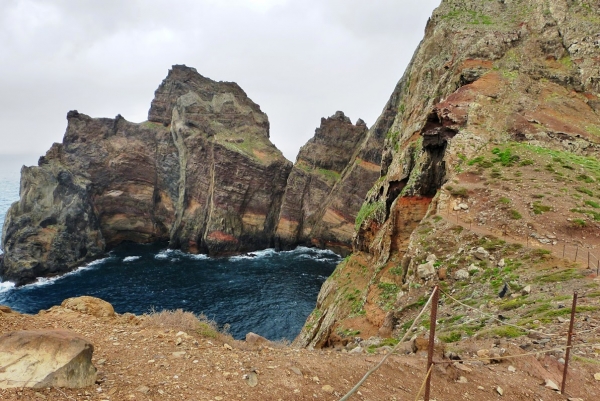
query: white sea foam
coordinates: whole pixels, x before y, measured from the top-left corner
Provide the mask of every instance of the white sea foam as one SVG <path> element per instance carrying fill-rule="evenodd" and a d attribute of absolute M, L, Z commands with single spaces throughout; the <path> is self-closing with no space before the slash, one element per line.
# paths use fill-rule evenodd
<path fill-rule="evenodd" d="M 130 262 L 135 261 L 141 258 L 141 256 L 128 256 L 123 259 L 123 262 Z"/>
<path fill-rule="evenodd" d="M 187 256 L 192 259 L 199 260 L 207 260 L 211 258 L 207 255 L 203 254 L 188 254 Z"/>
<path fill-rule="evenodd" d="M 167 249 L 160 252 L 154 256 L 155 259 L 160 260 L 169 260 L 172 262 L 176 262 L 181 260 L 181 258 L 185 258 L 197 260 L 206 260 L 211 258 L 207 255 L 201 254 L 191 254 L 185 253 L 179 250 Z"/>
<path fill-rule="evenodd" d="M 249 252 L 245 254 L 233 256 L 228 259 L 230 261 L 235 261 L 253 259 L 270 257 L 278 253 L 277 252 L 276 250 L 272 248 L 268 248 L 268 249 L 258 251 L 250 252 Z"/>
<path fill-rule="evenodd" d="M 334 252 L 330 250 L 326 249 L 315 248 L 311 248 L 303 246 L 300 246 L 292 250 L 286 251 L 282 251 L 286 253 L 297 254 L 309 254 L 326 255 L 331 257 L 340 258 L 340 256 Z"/>
<path fill-rule="evenodd" d="M 91 269 L 114 257 L 108 257 L 93 261 L 72 271 L 59 276 L 52 277 L 48 278 L 44 277 L 38 277 L 36 282 L 23 286 L 24 288 L 31 287 L 36 287 L 45 286 L 53 283 L 58 280 L 62 279 L 69 276 L 81 273 L 83 271 Z"/>
<path fill-rule="evenodd" d="M 15 283 L 8 281 L 4 281 L 6 282 L 0 282 L 0 293 L 6 292 L 14 288 L 15 288 Z"/>
<path fill-rule="evenodd" d="M 169 259 L 174 252 L 174 250 L 170 249 L 166 249 L 168 250 L 164 250 L 155 255 L 154 258 L 160 260 L 164 260 Z"/>

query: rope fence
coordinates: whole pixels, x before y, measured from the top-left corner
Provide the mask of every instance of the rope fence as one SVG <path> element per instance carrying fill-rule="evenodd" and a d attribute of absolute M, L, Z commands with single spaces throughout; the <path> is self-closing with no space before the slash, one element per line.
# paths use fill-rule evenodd
<path fill-rule="evenodd" d="M 465 307 L 489 317 L 494 318 L 499 324 L 516 328 L 526 332 L 535 333 L 549 337 L 556 337 L 560 335 L 543 332 L 505 322 L 479 309 L 466 304 L 458 300 L 439 288 L 435 286 L 428 300 L 400 341 L 394 347 L 389 353 L 385 355 L 379 363 L 369 370 L 349 392 L 338 401 L 346 401 L 354 394 L 370 375 L 380 368 L 389 357 L 395 353 L 401 344 L 405 343 L 408 337 L 420 320 L 427 309 L 431 306 L 430 321 L 430 330 L 427 365 L 425 369 L 426 373 L 422 383 L 416 395 L 415 401 L 417 401 L 421 395 L 425 391 L 424 401 L 429 401 L 431 377 L 433 365 L 453 364 L 458 363 L 468 363 L 514 359 L 551 353 L 561 351 L 566 352 L 561 390 L 561 394 L 565 394 L 565 387 L 567 380 L 568 366 L 571 349 L 578 349 L 600 347 L 600 342 L 572 345 L 571 341 L 574 335 L 573 328 L 576 313 L 577 293 L 574 293 L 571 311 L 571 317 L 565 346 L 512 355 L 480 356 L 461 360 L 433 361 L 433 356 L 436 325 L 437 309 L 440 293 L 450 299 Z"/>
<path fill-rule="evenodd" d="M 469 212 L 464 210 L 452 210 L 448 201 L 448 206 L 442 216 L 446 215 L 446 220 L 473 231 L 477 231 L 498 237 L 511 242 L 523 242 L 530 249 L 537 249 L 541 248 L 551 252 L 555 256 L 574 262 L 580 262 L 589 269 L 596 269 L 596 274 L 600 276 L 600 252 L 596 253 L 592 252 L 591 246 L 584 243 L 573 245 L 564 240 L 561 240 L 552 235 L 553 239 L 546 236 L 539 235 L 526 226 L 523 229 L 522 233 L 516 232 L 509 232 L 506 230 L 495 230 L 488 227 L 484 227 L 473 218 L 467 216 Z M 574 239 L 571 235 L 571 242 L 579 241 Z M 469 217 L 466 221 L 463 217 Z"/>

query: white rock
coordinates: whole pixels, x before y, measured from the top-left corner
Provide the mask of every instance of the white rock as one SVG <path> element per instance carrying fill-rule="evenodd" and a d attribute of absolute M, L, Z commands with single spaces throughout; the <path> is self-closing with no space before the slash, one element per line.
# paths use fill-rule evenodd
<path fill-rule="evenodd" d="M 515 367 L 511 365 L 512 366 L 508 366 L 508 370 L 509 372 L 514 373 L 516 372 L 516 368 Z"/>
<path fill-rule="evenodd" d="M 470 264 L 467 269 L 469 273 L 473 272 L 477 272 L 481 270 L 480 269 L 477 265 L 473 264 Z"/>
<path fill-rule="evenodd" d="M 478 247 L 476 251 L 473 254 L 475 257 L 476 258 L 480 260 L 484 260 L 489 258 L 489 252 L 482 247 Z"/>
<path fill-rule="evenodd" d="M 465 203 L 461 203 L 458 205 L 459 209 L 466 210 L 470 209 L 469 208 L 469 206 Z"/>
<path fill-rule="evenodd" d="M 595 374 L 594 373 L 594 378 L 596 381 L 600 381 L 600 372 Z"/>
<path fill-rule="evenodd" d="M 433 262 L 432 263 L 431 261 L 424 264 L 419 265 L 417 268 L 417 273 L 418 277 L 424 280 L 430 278 L 435 275 L 435 268 Z"/>
<path fill-rule="evenodd" d="M 496 389 L 497 393 L 502 396 L 504 392 L 502 388 L 498 386 Z"/>
<path fill-rule="evenodd" d="M 524 295 L 529 295 L 531 292 L 531 285 L 528 285 L 522 289 L 521 293 Z"/>
<path fill-rule="evenodd" d="M 435 254 L 429 254 L 426 259 L 427 262 L 433 262 L 437 261 L 437 258 Z"/>
<path fill-rule="evenodd" d="M 349 351 L 349 353 L 354 354 L 362 353 L 362 348 L 359 346 L 356 347 Z"/>
<path fill-rule="evenodd" d="M 550 379 L 546 379 L 545 382 L 545 387 L 555 391 L 559 391 L 560 390 L 557 384 L 551 380 Z"/>
<path fill-rule="evenodd" d="M 468 271 L 464 269 L 459 269 L 461 270 L 457 270 L 454 274 L 454 278 L 457 280 L 465 280 L 469 279 L 470 276 Z"/>
<path fill-rule="evenodd" d="M 501 258 L 497 264 L 497 266 L 503 268 L 505 265 L 505 261 L 503 257 L 502 260 Z"/>
<path fill-rule="evenodd" d="M 462 376 L 461 375 L 457 381 L 459 383 L 468 383 L 468 379 L 467 381 L 466 377 Z"/>

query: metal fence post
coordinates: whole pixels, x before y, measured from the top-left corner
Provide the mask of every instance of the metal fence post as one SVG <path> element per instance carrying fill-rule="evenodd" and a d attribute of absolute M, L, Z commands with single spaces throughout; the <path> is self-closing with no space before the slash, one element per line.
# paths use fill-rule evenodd
<path fill-rule="evenodd" d="M 564 394 L 567 376 L 569 360 L 572 340 L 575 313 L 576 310 L 577 298 L 578 295 L 576 291 L 573 296 L 573 300 L 571 313 L 571 317 L 570 321 L 569 330 L 567 334 L 567 346 L 565 358 L 565 363 L 563 373 L 563 378 L 561 388 L 561 393 Z"/>
<path fill-rule="evenodd" d="M 425 392 L 424 397 L 424 401 L 430 401 L 430 386 L 432 371 L 430 370 L 433 363 L 433 357 L 435 337 L 437 310 L 439 299 L 439 287 L 435 286 L 432 300 L 430 320 L 430 328 L 428 348 L 428 356 L 426 374 L 427 374 Z"/>

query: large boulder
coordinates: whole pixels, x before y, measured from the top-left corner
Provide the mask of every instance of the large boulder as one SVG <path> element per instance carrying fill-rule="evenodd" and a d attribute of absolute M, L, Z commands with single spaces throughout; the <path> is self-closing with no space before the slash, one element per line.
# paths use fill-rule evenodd
<path fill-rule="evenodd" d="M 101 299 L 89 296 L 80 296 L 82 297 L 68 298 L 61 303 L 61 306 L 68 309 L 97 317 L 111 317 L 115 315 L 114 307 L 109 303 Z"/>
<path fill-rule="evenodd" d="M 0 388 L 29 387 L 35 388 L 56 387 L 79 388 L 90 386 L 94 384 L 96 379 L 96 370 L 91 361 L 94 348 L 92 344 L 74 333 L 63 330 L 41 330 L 37 331 L 20 331 L 7 333 L 0 336 Z"/>

